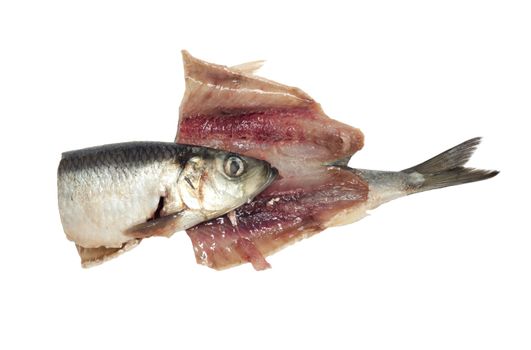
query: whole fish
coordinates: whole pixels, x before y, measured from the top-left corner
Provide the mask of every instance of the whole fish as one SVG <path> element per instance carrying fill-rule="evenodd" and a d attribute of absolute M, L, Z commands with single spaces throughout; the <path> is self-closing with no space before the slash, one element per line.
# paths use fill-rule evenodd
<path fill-rule="evenodd" d="M 58 198 L 61 221 L 67 237 L 76 243 L 84 267 L 100 263 L 134 247 L 144 238 L 152 236 L 170 236 L 175 232 L 189 228 L 199 223 L 222 215 L 251 200 L 271 183 L 278 173 L 268 162 L 206 147 L 157 142 L 129 142 L 96 147 L 63 153 L 58 170 Z"/>

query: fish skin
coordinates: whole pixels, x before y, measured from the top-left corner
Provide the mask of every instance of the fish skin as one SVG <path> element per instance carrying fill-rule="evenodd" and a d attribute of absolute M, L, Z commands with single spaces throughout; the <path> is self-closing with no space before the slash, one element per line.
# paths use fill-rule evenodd
<path fill-rule="evenodd" d="M 81 256 L 85 255 L 89 259 L 97 253 L 103 260 L 105 250 L 96 248 L 109 248 L 109 255 L 115 253 L 140 237 L 128 234 L 127 230 L 152 219 L 151 223 L 168 215 L 179 212 L 179 220 L 171 225 L 173 230 L 178 231 L 223 214 L 248 201 L 268 186 L 278 174 L 267 162 L 210 148 L 159 142 L 130 142 L 83 149 L 64 153 L 58 168 L 58 198 L 60 215 L 64 230 L 68 238 L 76 243 Z M 242 174 L 232 177 L 227 174 L 227 164 L 234 161 L 235 157 L 242 160 L 245 169 Z"/>

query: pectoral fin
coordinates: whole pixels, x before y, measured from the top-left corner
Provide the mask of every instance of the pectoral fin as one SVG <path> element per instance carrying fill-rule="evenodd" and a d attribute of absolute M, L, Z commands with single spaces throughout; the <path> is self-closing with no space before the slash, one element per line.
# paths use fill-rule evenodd
<path fill-rule="evenodd" d="M 76 244 L 76 246 L 78 253 L 81 258 L 81 263 L 82 267 L 86 268 L 101 264 L 102 263 L 118 256 L 125 252 L 130 250 L 135 247 L 140 243 L 140 239 L 133 239 L 123 244 L 121 248 L 108 248 L 104 247 L 92 248 L 86 248 Z"/>
<path fill-rule="evenodd" d="M 174 233 L 182 229 L 179 222 L 180 222 L 181 212 L 177 212 L 164 216 L 159 217 L 155 219 L 136 225 L 126 230 L 125 234 L 131 237 L 139 239 L 146 238 L 153 236 L 159 236 L 170 237 Z"/>

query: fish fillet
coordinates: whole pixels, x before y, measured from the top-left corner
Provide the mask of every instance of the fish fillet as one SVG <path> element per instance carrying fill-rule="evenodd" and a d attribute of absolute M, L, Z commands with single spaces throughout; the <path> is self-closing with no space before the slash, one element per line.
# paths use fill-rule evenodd
<path fill-rule="evenodd" d="M 240 153 L 268 161 L 279 170 L 280 176 L 269 188 L 251 202 L 235 210 L 236 226 L 226 215 L 186 230 L 193 243 L 197 261 L 212 268 L 221 269 L 250 261 L 257 270 L 269 267 L 264 257 L 296 241 L 321 231 L 331 225 L 353 222 L 359 215 L 359 206 L 368 199 L 368 184 L 361 176 L 344 168 L 350 157 L 363 146 L 363 135 L 360 130 L 334 120 L 325 115 L 318 103 L 300 89 L 273 82 L 238 69 L 233 69 L 199 60 L 183 51 L 186 89 L 180 109 L 179 127 L 176 142 L 212 147 Z"/>

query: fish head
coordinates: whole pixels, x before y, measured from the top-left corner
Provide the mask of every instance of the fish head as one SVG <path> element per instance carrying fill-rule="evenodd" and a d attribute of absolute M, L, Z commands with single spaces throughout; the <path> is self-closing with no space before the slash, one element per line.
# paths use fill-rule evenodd
<path fill-rule="evenodd" d="M 207 154 L 191 158 L 184 167 L 178 185 L 182 200 L 189 209 L 200 210 L 209 219 L 222 215 L 248 202 L 265 189 L 278 176 L 278 171 L 265 161 L 228 152 L 220 151 L 212 151 Z"/>

